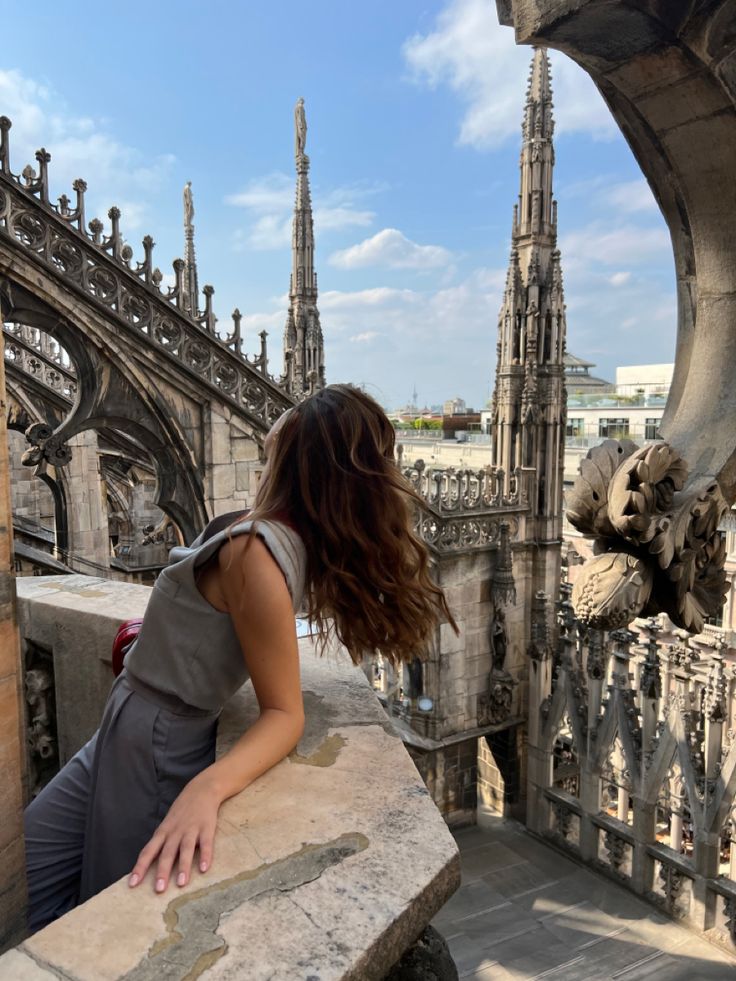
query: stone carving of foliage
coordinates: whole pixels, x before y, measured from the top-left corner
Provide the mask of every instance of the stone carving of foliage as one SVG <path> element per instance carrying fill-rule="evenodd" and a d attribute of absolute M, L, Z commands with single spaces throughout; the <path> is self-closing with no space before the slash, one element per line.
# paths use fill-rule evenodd
<path fill-rule="evenodd" d="M 634 443 L 628 440 L 605 440 L 602 444 L 592 449 L 581 463 L 579 476 L 566 496 L 566 512 L 569 522 L 584 534 L 597 537 L 615 537 L 615 531 L 608 517 L 608 501 L 609 485 L 617 469 L 623 461 L 635 451 L 636 447 Z"/>
<path fill-rule="evenodd" d="M 555 820 L 557 832 L 566 840 L 572 831 L 573 813 L 566 805 L 558 801 L 552 801 L 552 809 L 555 816 Z"/>
<path fill-rule="evenodd" d="M 625 626 L 635 618 L 648 600 L 653 584 L 653 571 L 642 561 L 627 553 L 611 552 L 596 556 L 585 565 L 583 574 L 579 576 L 573 588 L 572 601 L 578 618 L 593 628 L 618 629 Z"/>
<path fill-rule="evenodd" d="M 667 909 L 672 915 L 677 915 L 682 913 L 679 901 L 686 878 L 684 874 L 674 867 L 665 863 L 661 863 L 659 869 L 658 878 L 662 885 L 664 896 L 664 902 Z"/>
<path fill-rule="evenodd" d="M 572 599 L 579 619 L 592 626 L 609 629 L 621 628 L 637 616 L 666 612 L 676 625 L 694 632 L 702 630 L 704 619 L 720 610 L 726 588 L 724 571 L 725 548 L 717 527 L 727 507 L 718 483 L 712 478 L 688 485 L 686 464 L 666 443 L 656 443 L 638 450 L 630 441 L 609 440 L 590 452 L 566 501 L 569 521 L 584 534 L 595 537 L 599 554 L 584 565 L 576 581 Z"/>
<path fill-rule="evenodd" d="M 606 831 L 604 838 L 604 846 L 608 854 L 610 867 L 615 872 L 620 874 L 622 865 L 625 863 L 627 844 L 624 839 L 615 834 L 610 831 Z"/>

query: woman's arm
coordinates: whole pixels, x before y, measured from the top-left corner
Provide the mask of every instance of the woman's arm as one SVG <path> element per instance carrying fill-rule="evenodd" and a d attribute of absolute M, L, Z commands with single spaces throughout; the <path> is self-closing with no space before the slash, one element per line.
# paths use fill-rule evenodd
<path fill-rule="evenodd" d="M 262 541 L 254 536 L 238 535 L 218 551 L 218 567 L 220 591 L 238 635 L 260 708 L 260 716 L 226 754 L 191 780 L 174 802 L 166 817 L 140 854 L 129 880 L 131 887 L 138 884 L 158 855 L 155 890 L 162 893 L 167 887 L 173 866 L 178 856 L 177 885 L 188 883 L 195 848 L 199 847 L 201 872 L 211 865 L 217 814 L 221 803 L 246 787 L 260 775 L 282 759 L 295 747 L 303 731 L 304 721 L 295 621 L 291 599 L 281 570 Z"/>

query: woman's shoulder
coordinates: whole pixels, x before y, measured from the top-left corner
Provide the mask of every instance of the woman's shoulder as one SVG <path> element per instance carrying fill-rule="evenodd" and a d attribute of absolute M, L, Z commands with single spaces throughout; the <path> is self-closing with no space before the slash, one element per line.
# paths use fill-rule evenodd
<path fill-rule="evenodd" d="M 289 522 L 278 516 L 272 516 L 261 518 L 251 518 L 246 516 L 243 520 L 235 523 L 230 529 L 233 542 L 249 533 L 260 539 L 284 575 L 291 595 L 295 603 L 300 602 L 305 587 L 307 563 L 305 546 L 296 528 Z M 228 541 L 228 536 L 224 536 L 224 541 Z"/>
<path fill-rule="evenodd" d="M 242 509 L 240 510 L 227 512 L 217 516 L 210 520 L 201 534 L 196 540 L 199 544 L 203 544 L 232 525 L 239 523 L 239 519 L 245 521 L 251 509 Z"/>

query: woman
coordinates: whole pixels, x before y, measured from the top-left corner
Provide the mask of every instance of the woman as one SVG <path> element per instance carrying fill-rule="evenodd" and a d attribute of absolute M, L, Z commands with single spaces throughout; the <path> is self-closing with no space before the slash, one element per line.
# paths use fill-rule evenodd
<path fill-rule="evenodd" d="M 211 867 L 218 807 L 283 758 L 297 745 L 304 723 L 294 613 L 303 605 L 324 646 L 333 632 L 357 664 L 365 654 L 380 654 L 395 664 L 424 656 L 435 626 L 443 618 L 455 626 L 441 590 L 429 578 L 427 552 L 412 530 L 411 502 L 418 500 L 394 463 L 394 430 L 378 404 L 360 389 L 333 384 L 283 414 L 265 438 L 266 463 L 253 511 L 226 523 L 216 518 L 190 547 L 176 547 L 154 587 L 139 635 L 112 690 L 98 731 L 25 811 L 30 929 L 37 930 L 125 874 L 135 888 L 155 863 L 154 889 L 164 893 L 172 876 L 181 887 L 190 880 L 195 851 L 201 873 Z M 215 762 L 216 722 L 223 703 L 250 676 L 260 708 L 259 718 L 225 755 Z"/>

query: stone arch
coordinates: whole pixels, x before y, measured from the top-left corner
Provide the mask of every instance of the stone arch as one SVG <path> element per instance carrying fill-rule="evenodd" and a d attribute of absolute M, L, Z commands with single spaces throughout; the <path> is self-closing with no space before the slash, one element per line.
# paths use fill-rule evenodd
<path fill-rule="evenodd" d="M 7 416 L 7 427 L 9 431 L 24 434 L 33 423 L 49 423 L 49 415 L 53 424 L 53 410 L 46 406 L 46 417 L 38 404 L 23 390 L 22 386 L 6 376 L 6 390 L 8 407 Z M 45 468 L 36 470 L 34 476 L 47 487 L 53 499 L 55 524 L 55 547 L 62 552 L 68 548 L 69 540 L 68 484 L 63 468 L 55 469 L 53 476 Z"/>
<path fill-rule="evenodd" d="M 39 328 L 54 337 L 67 351 L 76 367 L 79 384 L 72 413 L 53 434 L 53 439 L 63 443 L 72 436 L 89 429 L 115 428 L 131 436 L 140 443 L 151 456 L 157 471 L 157 504 L 180 528 L 188 541 L 199 532 L 207 517 L 198 458 L 183 427 L 160 384 L 138 364 L 105 320 L 96 316 L 95 311 L 76 301 L 69 291 L 60 289 L 47 278 L 34 272 L 32 284 L 5 278 L 0 282 L 0 306 L 4 318 Z"/>

